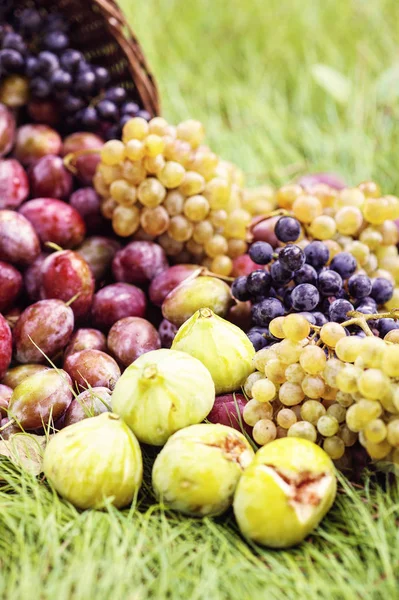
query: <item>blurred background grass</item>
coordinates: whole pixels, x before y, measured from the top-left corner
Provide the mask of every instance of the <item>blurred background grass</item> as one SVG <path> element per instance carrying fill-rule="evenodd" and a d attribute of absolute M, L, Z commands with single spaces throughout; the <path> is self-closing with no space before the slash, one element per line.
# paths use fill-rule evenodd
<path fill-rule="evenodd" d="M 242 166 L 252 184 L 269 180 L 280 183 L 308 170 L 338 170 L 353 184 L 370 177 L 380 181 L 386 191 L 399 192 L 399 177 L 396 161 L 399 133 L 399 43 L 397 34 L 399 7 L 397 0 L 245 0 L 147 0 L 143 2 L 120 1 L 141 43 L 159 85 L 164 115 L 174 123 L 189 116 L 204 121 L 212 148 Z"/>

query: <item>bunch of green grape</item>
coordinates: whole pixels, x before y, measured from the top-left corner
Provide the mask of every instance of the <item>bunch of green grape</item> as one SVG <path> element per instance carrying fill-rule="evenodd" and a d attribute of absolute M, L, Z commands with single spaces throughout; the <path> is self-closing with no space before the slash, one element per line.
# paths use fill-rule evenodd
<path fill-rule="evenodd" d="M 102 147 L 101 160 L 93 182 L 97 191 L 103 198 L 102 209 L 103 215 L 112 220 L 114 232 L 123 237 L 133 236 L 137 239 L 157 240 L 168 256 L 174 257 L 176 263 L 195 262 L 206 266 L 216 273 L 229 276 L 233 266 L 232 260 L 247 251 L 247 229 L 252 217 L 251 212 L 243 207 L 243 176 L 240 170 L 226 161 L 222 160 L 203 143 L 204 129 L 200 122 L 193 120 L 184 121 L 175 127 L 168 124 L 165 119 L 158 117 L 148 122 L 139 116 L 128 121 L 123 128 L 122 140 L 110 140 Z M 253 204 L 258 207 L 263 198 L 263 210 L 271 207 L 270 191 L 246 198 L 246 203 L 251 208 Z"/>
<path fill-rule="evenodd" d="M 277 438 L 288 436 L 302 437 L 320 444 L 333 460 L 337 460 L 343 457 L 347 449 L 359 441 L 372 459 L 386 459 L 399 464 L 399 339 L 398 330 L 391 330 L 384 339 L 368 336 L 348 335 L 344 325 L 330 322 L 312 331 L 309 323 L 302 315 L 292 314 L 285 317 L 279 317 L 270 322 L 270 332 L 281 341 L 256 353 L 254 361 L 257 371 L 249 376 L 243 389 L 250 399 L 243 411 L 244 422 L 253 427 L 253 437 L 258 444 L 264 445 Z"/>
<path fill-rule="evenodd" d="M 315 239 L 323 241 L 330 251 L 330 261 L 338 253 L 343 251 L 350 252 L 356 259 L 360 268 L 364 270 L 368 276 L 384 277 L 399 285 L 399 258 L 397 245 L 399 240 L 398 228 L 395 222 L 399 217 L 399 199 L 392 195 L 382 195 L 380 188 L 375 182 L 370 181 L 362 183 L 356 187 L 338 190 L 321 183 L 316 184 L 305 190 L 300 184 L 291 184 L 281 187 L 276 194 L 276 203 L 278 207 L 286 210 L 301 222 L 303 230 L 303 239 L 297 244 L 305 247 L 310 240 Z M 397 305 L 399 298 L 399 290 L 396 290 L 392 302 Z"/>

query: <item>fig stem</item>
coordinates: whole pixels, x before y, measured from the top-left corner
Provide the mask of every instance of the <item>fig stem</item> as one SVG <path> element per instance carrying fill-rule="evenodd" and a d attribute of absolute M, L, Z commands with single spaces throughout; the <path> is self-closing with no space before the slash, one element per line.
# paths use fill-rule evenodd
<path fill-rule="evenodd" d="M 146 366 L 143 370 L 142 375 L 143 379 L 153 379 L 158 375 L 158 371 L 156 366 L 157 365 L 154 364 Z"/>
<path fill-rule="evenodd" d="M 64 165 L 69 171 L 75 175 L 77 175 L 78 171 L 74 165 L 74 161 L 81 156 L 93 154 L 98 154 L 101 152 L 101 148 L 92 148 L 90 149 L 84 149 L 69 153 L 64 157 L 63 161 Z"/>
<path fill-rule="evenodd" d="M 204 318 L 208 318 L 212 317 L 213 313 L 211 309 L 207 308 L 202 308 L 198 310 L 200 311 L 199 312 L 200 316 Z"/>

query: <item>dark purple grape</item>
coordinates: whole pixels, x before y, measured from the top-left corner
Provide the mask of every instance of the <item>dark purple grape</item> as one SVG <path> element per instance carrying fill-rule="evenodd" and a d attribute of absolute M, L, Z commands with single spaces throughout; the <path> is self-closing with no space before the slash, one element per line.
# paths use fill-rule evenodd
<path fill-rule="evenodd" d="M 68 90 L 72 84 L 72 78 L 69 72 L 59 69 L 52 74 L 51 79 L 50 79 L 53 90 L 58 91 Z"/>
<path fill-rule="evenodd" d="M 305 247 L 304 251 L 306 258 L 306 262 L 311 265 L 316 269 L 320 269 L 322 267 L 328 262 L 329 258 L 329 250 L 327 246 L 323 242 L 319 241 L 313 241 Z"/>
<path fill-rule="evenodd" d="M 63 427 L 68 427 L 68 426 L 81 421 L 87 418 L 108 412 L 111 406 L 111 394 L 109 389 L 104 387 L 95 387 L 81 393 L 74 399 L 72 401 L 65 414 L 63 422 Z"/>
<path fill-rule="evenodd" d="M 118 281 L 129 283 L 140 284 L 149 283 L 155 276 L 168 267 L 165 251 L 158 245 L 149 241 L 135 241 L 130 243 L 116 254 L 113 263 L 112 267 L 114 278 Z"/>
<path fill-rule="evenodd" d="M 390 331 L 394 329 L 399 329 L 399 323 L 393 319 L 387 318 L 383 318 L 378 320 L 377 327 L 378 331 L 381 338 L 384 338 L 386 334 Z"/>
<path fill-rule="evenodd" d="M 134 102 L 128 102 L 124 103 L 121 109 L 122 114 L 124 115 L 135 116 L 139 110 L 139 106 Z"/>
<path fill-rule="evenodd" d="M 85 224 L 80 214 L 71 206 L 57 199 L 49 198 L 37 198 L 22 205 L 20 212 L 33 226 L 43 245 L 47 242 L 52 242 L 63 248 L 73 248 L 81 244 L 85 236 L 86 230 Z"/>
<path fill-rule="evenodd" d="M 23 38 L 20 34 L 13 32 L 9 32 L 4 35 L 2 43 L 2 47 L 15 50 L 23 56 L 26 52 L 26 44 L 23 39 Z"/>
<path fill-rule="evenodd" d="M 366 275 L 358 274 L 354 274 L 349 278 L 348 283 L 348 288 L 350 295 L 356 299 L 362 299 L 370 295 L 372 288 L 372 283 L 370 279 Z"/>
<path fill-rule="evenodd" d="M 278 255 L 278 259 L 283 268 L 289 271 L 295 272 L 301 268 L 305 262 L 305 255 L 300 247 L 290 243 L 283 247 L 280 251 Z"/>
<path fill-rule="evenodd" d="M 49 300 L 43 300 L 29 306 L 21 315 L 13 331 L 13 337 L 16 360 L 21 363 L 46 363 L 46 356 L 51 359 L 55 358 L 66 346 L 72 333 L 74 325 L 74 318 L 72 309 L 59 300 L 53 299 Z"/>
<path fill-rule="evenodd" d="M 30 83 L 30 91 L 33 97 L 39 99 L 46 99 L 50 96 L 51 90 L 50 82 L 43 77 L 37 76 L 32 79 Z"/>
<path fill-rule="evenodd" d="M 42 24 L 42 19 L 39 12 L 35 9 L 31 8 L 23 9 L 18 18 L 18 26 L 20 30 L 26 34 L 30 34 L 38 31 Z"/>
<path fill-rule="evenodd" d="M 293 308 L 297 311 L 311 311 L 315 309 L 318 304 L 320 300 L 319 292 L 316 287 L 310 284 L 301 284 L 293 288 L 291 296 L 292 304 Z"/>
<path fill-rule="evenodd" d="M 270 321 L 277 317 L 285 315 L 285 309 L 281 301 L 276 298 L 267 298 L 252 306 L 252 315 L 253 323 L 260 326 L 265 327 L 269 325 Z"/>
<path fill-rule="evenodd" d="M 252 260 L 257 264 L 264 265 L 270 263 L 273 257 L 273 249 L 271 245 L 266 242 L 259 241 L 252 244 L 249 249 L 249 255 Z"/>
<path fill-rule="evenodd" d="M 97 105 L 97 111 L 100 117 L 107 120 L 116 121 L 118 117 L 119 113 L 118 109 L 115 103 L 107 99 L 105 99 L 100 101 Z"/>
<path fill-rule="evenodd" d="M 10 328 L 5 318 L 0 313 L 0 380 L 3 378 L 11 362 L 12 352 L 12 336 Z"/>
<path fill-rule="evenodd" d="M 248 340 L 249 339 L 254 347 L 255 351 L 257 352 L 263 348 L 268 344 L 267 340 L 260 332 L 251 330 L 247 333 Z"/>
<path fill-rule="evenodd" d="M 314 322 L 306 316 L 306 317 L 311 323 L 321 327 L 326 323 L 328 322 L 328 320 L 326 316 L 321 312 L 317 311 L 313 311 L 312 313 L 302 313 L 304 316 L 309 314 L 310 317 L 313 317 L 314 321 Z"/>
<path fill-rule="evenodd" d="M 75 89 L 77 93 L 85 96 L 89 95 L 93 92 L 96 82 L 96 77 L 93 71 L 90 70 L 79 74 L 75 82 Z"/>
<path fill-rule="evenodd" d="M 338 322 L 339 323 L 343 322 L 347 320 L 347 313 L 354 310 L 353 305 L 349 301 L 342 299 L 337 299 L 330 304 L 329 311 L 329 317 L 330 321 Z"/>
<path fill-rule="evenodd" d="M 71 355 L 83 350 L 92 349 L 99 350 L 103 352 L 106 352 L 107 347 L 105 335 L 101 331 L 90 328 L 80 328 L 82 329 L 77 329 L 70 339 L 64 353 L 64 361 Z"/>
<path fill-rule="evenodd" d="M 0 260 L 11 263 L 16 265 L 27 266 L 36 259 L 40 252 L 40 243 L 37 234 L 29 221 L 22 215 L 10 210 L 0 210 Z"/>
<path fill-rule="evenodd" d="M 315 269 L 310 265 L 305 263 L 301 268 L 294 273 L 294 280 L 295 284 L 308 283 L 316 285 L 317 281 L 317 273 Z"/>
<path fill-rule="evenodd" d="M 60 57 L 60 63 L 63 69 L 71 73 L 75 72 L 79 64 L 84 58 L 82 53 L 75 49 L 68 48 L 62 53 Z"/>
<path fill-rule="evenodd" d="M 326 296 L 335 296 L 341 291 L 343 283 L 341 276 L 337 272 L 333 271 L 327 269 L 319 274 L 318 281 L 318 288 L 321 295 Z"/>
<path fill-rule="evenodd" d="M 62 32 L 58 31 L 52 31 L 45 35 L 44 40 L 44 46 L 49 50 L 56 53 L 60 53 L 68 47 L 69 43 L 69 39 L 67 35 Z"/>
<path fill-rule="evenodd" d="M 91 309 L 94 291 L 94 279 L 89 266 L 82 256 L 76 252 L 69 250 L 63 250 L 52 254 L 46 258 L 42 265 L 41 272 L 42 277 L 40 293 L 43 299 L 55 298 L 68 303 L 73 297 L 77 296 L 71 304 L 75 319 L 81 319 L 88 315 Z"/>
<path fill-rule="evenodd" d="M 163 319 L 160 324 L 158 330 L 162 348 L 167 348 L 168 350 L 171 346 L 178 329 L 179 328 L 166 319 Z"/>
<path fill-rule="evenodd" d="M 68 114 L 72 115 L 84 107 L 84 102 L 82 99 L 72 95 L 67 95 L 63 101 L 62 104 L 63 110 Z"/>
<path fill-rule="evenodd" d="M 94 68 L 94 72 L 96 77 L 96 82 L 97 86 L 101 89 L 102 88 L 108 83 L 110 78 L 109 71 L 105 67 L 97 66 Z"/>
<path fill-rule="evenodd" d="M 282 242 L 295 242 L 299 237 L 301 232 L 301 228 L 300 224 L 298 220 L 292 217 L 284 216 L 279 218 L 275 225 L 274 232 L 278 240 Z"/>
<path fill-rule="evenodd" d="M 139 111 L 136 116 L 139 117 L 140 117 L 148 121 L 151 119 L 151 115 L 148 111 L 144 110 L 139 110 Z"/>
<path fill-rule="evenodd" d="M 148 321 L 139 317 L 127 317 L 116 322 L 110 329 L 107 340 L 108 347 L 115 359 L 125 367 L 133 363 L 138 357 L 147 352 L 161 348 L 161 341 L 157 331 L 153 325 Z"/>
<path fill-rule="evenodd" d="M 98 113 L 96 109 L 96 108 L 89 106 L 82 110 L 80 114 L 80 118 L 82 123 L 86 128 L 93 129 L 98 125 Z"/>
<path fill-rule="evenodd" d="M 348 252 L 342 252 L 335 255 L 332 260 L 330 264 L 330 269 L 335 271 L 339 273 L 344 281 L 348 279 L 355 271 L 357 267 L 357 263 L 353 255 Z"/>
<path fill-rule="evenodd" d="M 64 369 L 70 376 L 74 383 L 79 389 L 84 390 L 90 387 L 104 387 L 113 390 L 118 379 L 121 373 L 118 365 L 112 357 L 105 353 L 98 350 L 87 349 L 70 355 L 64 362 Z"/>
<path fill-rule="evenodd" d="M 394 288 L 393 284 L 388 280 L 382 277 L 378 277 L 373 280 L 372 285 L 371 297 L 374 299 L 377 305 L 381 305 L 384 304 L 390 300 L 392 296 Z"/>
<path fill-rule="evenodd" d="M 92 317 L 94 325 L 102 330 L 107 330 L 115 323 L 121 319 L 129 316 L 144 317 L 146 308 L 146 300 L 144 292 L 135 286 L 125 283 L 115 283 L 107 286 L 98 291 L 94 296 L 92 307 Z"/>
<path fill-rule="evenodd" d="M 32 78 L 38 73 L 38 61 L 37 57 L 33 56 L 28 56 L 26 60 L 25 67 L 25 73 L 27 77 Z"/>
<path fill-rule="evenodd" d="M 292 271 L 285 269 L 278 259 L 270 266 L 270 273 L 272 280 L 273 284 L 279 286 L 284 285 L 290 282 L 295 274 Z"/>
<path fill-rule="evenodd" d="M 51 75 L 55 70 L 59 68 L 59 60 L 57 56 L 53 52 L 47 51 L 42 51 L 37 55 L 38 63 L 38 71 L 43 77 L 47 77 Z"/>
<path fill-rule="evenodd" d="M 24 59 L 21 53 L 15 50 L 11 49 L 4 49 L 0 51 L 0 67 L 3 72 L 8 72 L 13 73 L 22 71 L 24 66 Z"/>
<path fill-rule="evenodd" d="M 232 294 L 237 300 L 242 301 L 247 301 L 250 299 L 250 295 L 247 289 L 247 277 L 243 275 L 238 277 L 237 277 L 233 283 L 231 288 Z"/>
<path fill-rule="evenodd" d="M 10 264 L 6 262 L 0 261 L 0 313 L 4 313 L 13 306 L 14 303 L 19 296 L 22 290 L 23 281 L 22 276 L 18 270 Z"/>
<path fill-rule="evenodd" d="M 253 297 L 263 297 L 267 296 L 269 290 L 271 285 L 271 277 L 269 271 L 260 270 L 256 270 L 249 274 L 246 281 L 246 287 L 248 294 Z"/>
<path fill-rule="evenodd" d="M 105 94 L 105 98 L 118 105 L 122 104 L 126 101 L 127 95 L 126 91 L 123 87 L 119 86 L 117 87 L 113 87 L 107 90 Z"/>

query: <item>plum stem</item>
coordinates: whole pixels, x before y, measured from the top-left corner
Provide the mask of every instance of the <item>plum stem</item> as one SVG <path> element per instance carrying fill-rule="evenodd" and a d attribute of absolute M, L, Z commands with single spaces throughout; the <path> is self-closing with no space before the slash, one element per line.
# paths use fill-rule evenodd
<path fill-rule="evenodd" d="M 76 301 L 81 294 L 81 292 L 79 292 L 72 297 L 66 302 L 65 301 L 65 305 L 69 307 L 72 303 Z"/>
<path fill-rule="evenodd" d="M 76 159 L 82 156 L 93 154 L 98 154 L 101 152 L 101 148 L 93 148 L 89 149 L 84 149 L 69 153 L 64 157 L 63 161 L 64 165 L 69 171 L 75 175 L 77 175 L 78 171 L 74 164 L 73 164 Z"/>
<path fill-rule="evenodd" d="M 47 242 L 44 244 L 48 247 L 57 251 L 63 251 L 63 248 L 57 244 L 53 242 Z"/>

